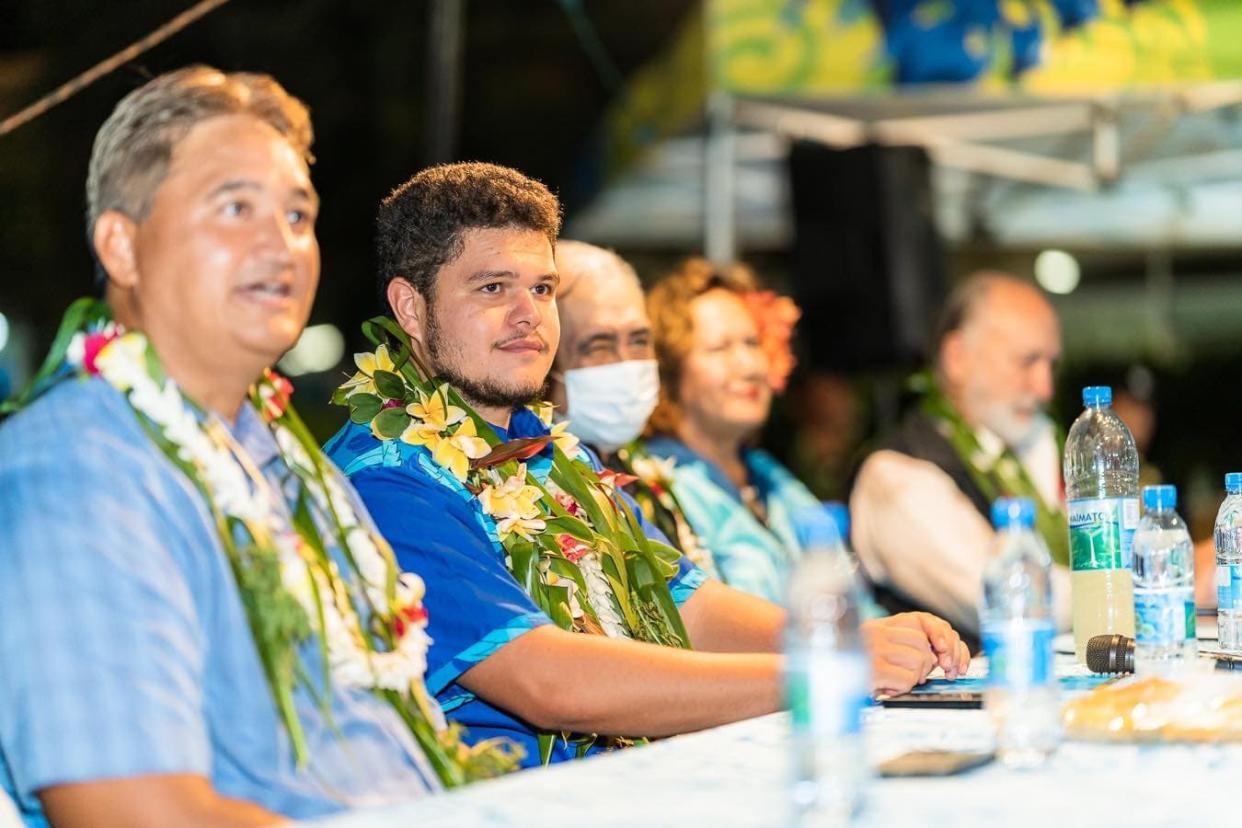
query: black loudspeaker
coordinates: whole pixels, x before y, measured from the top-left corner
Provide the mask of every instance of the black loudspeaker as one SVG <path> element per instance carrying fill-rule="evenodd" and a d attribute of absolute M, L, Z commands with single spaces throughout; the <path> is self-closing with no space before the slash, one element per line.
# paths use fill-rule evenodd
<path fill-rule="evenodd" d="M 946 293 L 945 253 L 933 221 L 929 158 L 923 148 L 870 146 L 838 151 L 813 142 L 793 142 L 789 161 L 795 222 L 793 258 L 794 294 L 803 311 L 798 333 L 813 367 L 843 372 L 913 366 L 923 360 L 933 325 Z"/>

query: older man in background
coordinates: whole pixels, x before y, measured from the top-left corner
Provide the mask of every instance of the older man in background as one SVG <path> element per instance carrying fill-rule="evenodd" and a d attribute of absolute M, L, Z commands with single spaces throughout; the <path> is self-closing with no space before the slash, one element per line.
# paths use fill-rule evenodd
<path fill-rule="evenodd" d="M 1027 496 L 1037 503 L 1037 529 L 1052 552 L 1057 625 L 1064 630 L 1069 624 L 1070 586 L 1058 432 L 1043 410 L 1053 396 L 1053 370 L 1061 354 L 1060 324 L 1052 307 L 1037 288 L 1006 273 L 981 273 L 968 278 L 948 299 L 937 331 L 934 382 L 919 405 L 906 416 L 897 432 L 862 464 L 851 494 L 852 542 L 882 604 L 892 611 L 924 609 L 945 617 L 967 638 L 978 638 L 977 610 L 983 574 L 994 535 L 988 516 L 992 500 L 1002 496 Z"/>
<path fill-rule="evenodd" d="M 578 241 L 560 240 L 555 255 L 561 279 L 557 294 L 562 339 L 549 378 L 550 398 L 560 416 L 569 419 L 571 431 L 600 456 L 603 463 L 611 469 L 637 478 L 625 486 L 647 517 L 680 551 L 712 577 L 720 577 L 712 552 L 692 528 L 671 486 L 670 465 L 650 457 L 639 438 L 658 402 L 660 381 L 652 328 L 643 288 L 633 267 L 613 251 Z"/>
<path fill-rule="evenodd" d="M 551 398 L 560 413 L 570 418 L 573 433 L 609 460 L 616 451 L 640 435 L 658 400 L 659 376 L 643 290 L 634 268 L 612 251 L 578 241 L 560 240 L 554 253 L 561 280 L 557 294 L 562 337 L 551 375 Z"/>

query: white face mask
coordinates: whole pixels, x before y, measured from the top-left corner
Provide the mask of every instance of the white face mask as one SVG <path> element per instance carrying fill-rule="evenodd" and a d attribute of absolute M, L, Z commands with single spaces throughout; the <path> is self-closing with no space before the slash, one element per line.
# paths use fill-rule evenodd
<path fill-rule="evenodd" d="M 637 437 L 657 404 L 659 389 L 658 365 L 656 360 L 631 360 L 604 365 L 567 370 L 564 374 L 563 381 L 566 389 L 567 407 L 566 417 L 570 420 L 569 431 L 583 441 L 609 454 Z"/>

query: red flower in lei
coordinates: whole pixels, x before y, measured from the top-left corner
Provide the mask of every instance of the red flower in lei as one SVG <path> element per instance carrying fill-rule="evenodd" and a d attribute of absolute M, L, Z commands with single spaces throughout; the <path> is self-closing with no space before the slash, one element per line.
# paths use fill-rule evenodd
<path fill-rule="evenodd" d="M 571 516 L 576 517 L 580 517 L 584 511 L 577 501 L 567 494 L 558 490 L 554 494 L 556 502 Z"/>
<path fill-rule="evenodd" d="M 590 551 L 588 547 L 572 535 L 567 534 L 560 534 L 557 539 L 563 556 L 572 562 L 576 564 Z"/>
<path fill-rule="evenodd" d="M 409 625 L 419 625 L 425 623 L 428 618 L 428 613 L 424 607 L 417 605 L 408 605 L 399 610 L 393 617 L 393 629 L 399 639 L 404 636 Z"/>
<path fill-rule="evenodd" d="M 262 415 L 266 421 L 270 423 L 280 418 L 287 409 L 294 389 L 292 384 L 288 379 L 269 368 L 264 371 L 265 384 L 260 387 L 260 395 L 264 402 Z"/>

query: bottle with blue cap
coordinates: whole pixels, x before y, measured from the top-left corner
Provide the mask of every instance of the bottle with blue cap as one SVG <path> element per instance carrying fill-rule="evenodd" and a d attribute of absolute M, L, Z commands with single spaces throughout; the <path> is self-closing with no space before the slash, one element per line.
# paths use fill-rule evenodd
<path fill-rule="evenodd" d="M 1226 498 L 1222 503 L 1215 521 L 1214 536 L 1216 556 L 1216 576 L 1218 616 L 1218 642 L 1221 649 L 1226 652 L 1242 654 L 1242 473 L 1234 472 L 1225 475 Z"/>
<path fill-rule="evenodd" d="M 793 753 L 793 805 L 796 825 L 843 824 L 861 809 L 868 773 L 862 734 L 862 713 L 870 698 L 871 676 L 861 633 L 861 587 L 833 516 L 816 507 L 816 519 L 798 521 L 802 555 L 791 572 L 787 586 L 786 695 L 791 714 L 791 746 Z"/>
<path fill-rule="evenodd" d="M 983 593 L 979 612 L 982 643 L 989 670 L 983 703 L 995 726 L 997 754 L 1003 763 L 1013 768 L 1031 768 L 1042 764 L 1059 744 L 1061 732 L 1053 649 L 1054 629 L 1050 553 L 1035 528 L 1035 506 L 1029 498 L 1000 498 L 992 506 L 992 519 L 996 530 L 995 549 L 984 572 Z"/>
<path fill-rule="evenodd" d="M 1096 635 L 1119 634 L 1134 638 L 1133 580 L 1131 575 L 1132 545 L 1139 518 L 1138 488 L 1139 462 L 1133 435 L 1111 408 L 1112 394 L 1108 386 L 1091 386 L 1083 389 L 1084 410 L 1070 428 L 1064 451 L 1063 471 L 1067 497 L 1071 572 L 1073 633 L 1077 658 L 1085 664 L 1087 642 Z"/>
<path fill-rule="evenodd" d="M 1176 511 L 1177 491 L 1173 485 L 1144 486 L 1142 493 L 1144 512 L 1135 535 L 1133 570 L 1136 634 L 1135 653 L 1135 674 L 1163 673 L 1194 662 L 1197 655 L 1194 592 L 1194 558 L 1193 545 L 1186 525 Z"/>

